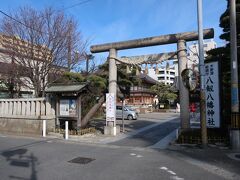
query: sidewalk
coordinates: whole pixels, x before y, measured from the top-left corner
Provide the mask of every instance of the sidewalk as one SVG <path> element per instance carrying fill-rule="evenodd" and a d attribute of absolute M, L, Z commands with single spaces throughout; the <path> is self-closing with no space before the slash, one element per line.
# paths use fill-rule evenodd
<path fill-rule="evenodd" d="M 205 149 L 203 149 L 199 146 L 195 145 L 186 145 L 173 144 L 168 147 L 168 153 L 173 154 L 173 155 L 177 153 L 176 158 L 180 158 L 192 164 L 200 166 L 203 168 L 218 174 L 222 175 L 228 179 L 240 179 L 240 151 L 235 151 L 219 145 L 220 146 L 209 146 Z"/>

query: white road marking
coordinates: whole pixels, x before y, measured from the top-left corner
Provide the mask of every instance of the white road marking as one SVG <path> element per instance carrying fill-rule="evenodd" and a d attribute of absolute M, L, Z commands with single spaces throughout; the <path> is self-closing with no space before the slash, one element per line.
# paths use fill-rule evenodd
<path fill-rule="evenodd" d="M 166 167 L 162 167 L 159 169 L 164 170 L 168 170 L 168 168 Z"/>
<path fill-rule="evenodd" d="M 170 178 L 174 180 L 184 180 L 184 178 L 181 178 L 177 176 L 171 176 Z"/>
<path fill-rule="evenodd" d="M 170 179 L 177 180 L 184 180 L 184 178 L 181 178 L 176 175 L 176 173 L 171 170 L 170 170 L 166 167 L 160 167 L 160 169 L 165 171 L 172 175 L 173 175 L 175 176 L 170 176 Z"/>
<path fill-rule="evenodd" d="M 134 153 L 129 154 L 132 156 L 137 156 L 135 157 L 140 158 L 144 156 L 137 154 Z"/>
<path fill-rule="evenodd" d="M 52 143 L 52 141 L 50 139 L 49 141 L 45 141 L 48 143 Z"/>
<path fill-rule="evenodd" d="M 173 175 L 176 175 L 176 173 L 172 171 L 168 170 L 167 172 Z"/>

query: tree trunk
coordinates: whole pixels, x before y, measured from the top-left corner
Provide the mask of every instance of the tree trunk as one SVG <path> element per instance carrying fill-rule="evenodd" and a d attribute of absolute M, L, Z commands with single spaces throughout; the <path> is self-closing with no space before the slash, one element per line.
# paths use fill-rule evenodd
<path fill-rule="evenodd" d="M 102 96 L 99 100 L 99 102 L 93 106 L 90 110 L 83 118 L 81 122 L 81 128 L 84 128 L 87 124 L 89 121 L 94 115 L 101 106 L 105 101 L 104 96 Z"/>

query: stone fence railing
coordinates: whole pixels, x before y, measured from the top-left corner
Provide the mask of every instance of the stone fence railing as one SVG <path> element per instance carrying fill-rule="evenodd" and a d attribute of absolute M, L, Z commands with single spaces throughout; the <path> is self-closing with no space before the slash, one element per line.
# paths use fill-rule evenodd
<path fill-rule="evenodd" d="M 0 99 L 0 118 L 8 118 L 27 119 L 51 119 L 55 117 L 55 111 L 50 101 L 49 101 L 45 98 L 28 98 L 26 99 Z"/>

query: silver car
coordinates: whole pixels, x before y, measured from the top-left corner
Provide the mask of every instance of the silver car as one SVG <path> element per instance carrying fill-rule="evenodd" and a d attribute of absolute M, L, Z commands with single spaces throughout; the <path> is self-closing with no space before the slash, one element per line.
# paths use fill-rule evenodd
<path fill-rule="evenodd" d="M 137 112 L 128 107 L 124 106 L 123 109 L 124 107 L 123 111 L 123 115 L 124 119 L 132 120 L 134 120 L 132 119 L 137 120 L 137 118 L 138 114 L 136 113 Z M 122 106 L 116 106 L 116 118 L 122 118 Z"/>

